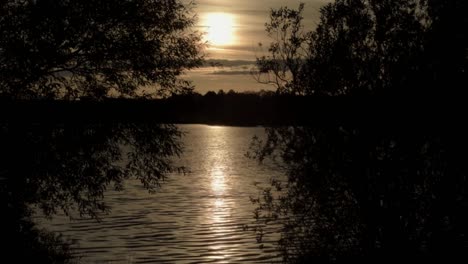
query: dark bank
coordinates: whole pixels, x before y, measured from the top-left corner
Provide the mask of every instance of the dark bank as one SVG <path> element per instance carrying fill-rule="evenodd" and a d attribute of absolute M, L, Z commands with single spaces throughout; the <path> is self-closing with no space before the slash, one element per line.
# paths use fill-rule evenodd
<path fill-rule="evenodd" d="M 196 93 L 185 95 L 174 95 L 165 99 L 117 99 L 65 101 L 56 100 L 20 101 L 2 100 L 0 119 L 4 121 L 26 120 L 31 121 L 65 121 L 69 120 L 82 121 L 116 122 L 123 121 L 152 122 L 174 124 L 208 124 L 248 126 L 315 125 L 324 123 L 343 122 L 360 122 L 369 124 L 410 125 L 424 125 L 438 127 L 445 125 L 462 125 L 467 108 L 464 97 L 442 96 L 423 96 L 402 98 L 387 96 L 356 96 L 328 97 L 306 96 L 278 95 L 272 92 L 246 93 L 217 93 L 212 92 L 204 95 Z"/>

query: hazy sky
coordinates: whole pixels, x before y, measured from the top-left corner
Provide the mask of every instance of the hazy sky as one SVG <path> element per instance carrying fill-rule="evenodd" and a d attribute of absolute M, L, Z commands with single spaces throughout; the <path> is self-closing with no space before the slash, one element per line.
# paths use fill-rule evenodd
<path fill-rule="evenodd" d="M 206 51 L 208 60 L 213 59 L 227 60 L 222 68 L 211 67 L 198 69 L 188 73 L 187 77 L 195 82 L 197 91 L 204 93 L 210 90 L 216 91 L 222 88 L 226 91 L 230 89 L 241 91 L 249 90 L 272 89 L 272 87 L 257 84 L 248 73 L 252 67 L 252 63 L 261 52 L 257 46 L 260 41 L 267 47 L 270 42 L 264 30 L 264 25 L 269 19 L 270 9 L 285 6 L 297 8 L 300 2 L 305 3 L 304 18 L 305 25 L 309 28 L 313 28 L 317 23 L 319 15 L 319 8 L 332 0 L 306 0 L 300 1 L 288 0 L 196 0 L 197 6 L 195 10 L 198 16 L 197 29 L 206 33 L 205 40 L 211 43 Z"/>

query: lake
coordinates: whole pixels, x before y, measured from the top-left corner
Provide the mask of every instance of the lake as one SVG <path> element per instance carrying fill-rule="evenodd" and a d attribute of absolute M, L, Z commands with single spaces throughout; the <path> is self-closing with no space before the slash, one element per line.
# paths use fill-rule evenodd
<path fill-rule="evenodd" d="M 190 172 L 183 174 L 170 174 L 155 194 L 150 194 L 138 180 L 127 181 L 125 191 L 107 191 L 105 201 L 111 206 L 111 213 L 101 216 L 100 222 L 90 219 L 70 219 L 64 216 L 58 216 L 49 221 L 40 218 L 41 225 L 50 230 L 60 232 L 75 242 L 74 253 L 84 263 L 241 263 L 245 262 L 254 263 L 273 262 L 278 259 L 274 241 L 280 235 L 269 227 L 269 232 L 273 233 L 269 240 L 263 241 L 262 249 L 256 241 L 255 232 L 245 229 L 246 224 L 250 226 L 254 223 L 253 212 L 255 207 L 248 198 L 259 196 L 262 187 L 268 185 L 271 177 L 282 177 L 281 171 L 273 166 L 261 165 L 245 156 L 253 135 L 264 137 L 264 129 L 260 127 L 233 127 L 198 125 L 180 125 L 179 127 L 185 134 L 183 138 L 184 150 L 182 157 L 173 161 L 178 165 L 186 166 Z"/>

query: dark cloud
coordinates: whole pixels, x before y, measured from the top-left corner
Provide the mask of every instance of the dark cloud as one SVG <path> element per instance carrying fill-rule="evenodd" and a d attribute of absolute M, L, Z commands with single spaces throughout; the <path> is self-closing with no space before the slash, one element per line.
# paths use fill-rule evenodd
<path fill-rule="evenodd" d="M 209 59 L 208 61 L 207 59 L 204 65 L 205 66 L 209 66 L 226 67 L 245 66 L 250 66 L 254 65 L 254 61 L 240 60 L 234 60 L 214 59 Z"/>

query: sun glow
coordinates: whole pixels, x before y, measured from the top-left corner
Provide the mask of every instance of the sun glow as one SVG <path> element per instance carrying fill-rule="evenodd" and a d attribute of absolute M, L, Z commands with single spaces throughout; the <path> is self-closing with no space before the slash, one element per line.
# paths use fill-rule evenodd
<path fill-rule="evenodd" d="M 232 45 L 235 41 L 235 34 L 234 29 L 235 25 L 234 16 L 230 14 L 224 13 L 209 13 L 206 14 L 204 23 L 207 29 L 206 40 L 212 45 L 220 46 L 227 45 Z"/>

